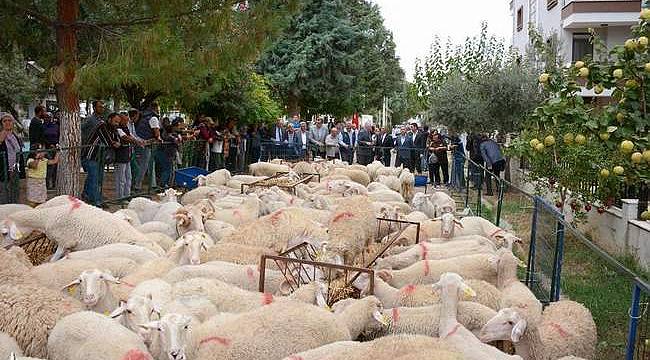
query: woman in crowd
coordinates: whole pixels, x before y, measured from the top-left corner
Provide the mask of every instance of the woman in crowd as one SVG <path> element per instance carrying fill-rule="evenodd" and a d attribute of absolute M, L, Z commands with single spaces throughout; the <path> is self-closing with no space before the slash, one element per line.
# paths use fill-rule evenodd
<path fill-rule="evenodd" d="M 450 138 L 450 148 L 452 151 L 452 161 L 453 159 L 452 167 L 451 186 L 454 190 L 459 191 L 463 191 L 465 184 L 464 170 L 465 164 L 465 151 L 464 146 L 458 134 L 453 133 Z"/>
<path fill-rule="evenodd" d="M 5 203 L 17 203 L 19 195 L 19 181 L 22 172 L 24 172 L 22 152 L 23 148 L 23 144 L 14 129 L 15 118 L 9 113 L 0 113 L 1 130 L 0 131 L 0 151 L 3 155 L 1 160 L 4 167 L 0 173 L 0 180 L 4 183 L 0 187 L 4 196 L 1 200 Z"/>
<path fill-rule="evenodd" d="M 449 180 L 449 175 L 447 151 L 447 145 L 438 132 L 431 132 L 427 146 L 430 155 L 428 161 L 430 182 L 435 184 L 436 187 L 447 184 Z M 440 173 L 442 170 L 442 179 Z"/>
<path fill-rule="evenodd" d="M 36 207 L 38 205 L 45 203 L 47 200 L 47 189 L 46 178 L 49 166 L 57 164 L 59 160 L 59 155 L 56 151 L 50 160 L 47 156 L 48 154 L 42 144 L 35 144 L 33 150 L 30 154 L 26 164 L 26 179 L 27 200 L 30 206 Z"/>

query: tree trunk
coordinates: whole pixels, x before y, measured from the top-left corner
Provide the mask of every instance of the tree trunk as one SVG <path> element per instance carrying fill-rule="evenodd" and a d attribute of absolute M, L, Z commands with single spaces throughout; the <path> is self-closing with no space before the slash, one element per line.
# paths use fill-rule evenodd
<path fill-rule="evenodd" d="M 297 96 L 291 93 L 288 95 L 287 104 L 287 108 L 288 114 L 289 116 L 293 116 L 294 114 L 298 114 L 300 113 L 300 109 L 299 100 Z"/>
<path fill-rule="evenodd" d="M 60 159 L 57 183 L 58 193 L 79 196 L 80 192 L 80 147 L 81 143 L 79 105 L 79 95 L 74 86 L 77 64 L 77 37 L 75 24 L 79 15 L 79 0 L 57 0 L 57 10 L 58 22 L 56 30 L 57 50 L 57 66 L 55 70 L 56 90 L 59 107 L 61 111 L 61 126 L 59 143 L 62 149 Z"/>

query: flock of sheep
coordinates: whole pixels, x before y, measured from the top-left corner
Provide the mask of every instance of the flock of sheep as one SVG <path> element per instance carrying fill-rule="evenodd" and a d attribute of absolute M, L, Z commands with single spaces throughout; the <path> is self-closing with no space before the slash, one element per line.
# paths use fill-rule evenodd
<path fill-rule="evenodd" d="M 135 197 L 126 208 L 110 213 L 68 196 L 57 197 L 33 209 L 19 204 L 0 205 L 3 246 L 0 250 L 0 359 L 97 360 L 284 360 L 547 359 L 593 359 L 597 331 L 590 312 L 582 305 L 566 299 L 544 308 L 529 289 L 518 280 L 517 272 L 522 263 L 511 251 L 521 242 L 516 236 L 480 217 L 457 217 L 455 201 L 443 192 L 426 194 L 414 192 L 414 176 L 407 169 L 386 167 L 377 162 L 364 166 L 335 162 L 285 164 L 272 162 L 251 164 L 250 175 L 233 176 L 224 169 L 198 178 L 199 187 L 181 195 L 170 188 L 157 201 Z M 395 245 L 373 264 L 374 275 L 360 274 L 353 283 L 362 296 L 328 304 L 328 285 L 336 274 L 315 270 L 313 280 L 285 276 L 276 263 L 264 268 L 264 293 L 258 292 L 261 255 L 276 255 L 305 242 L 314 247 L 323 262 L 361 266 L 363 257 L 377 242 L 395 239 Z M 21 247 L 13 246 L 36 230 L 58 245 L 51 261 L 34 267 Z M 253 183 L 281 172 L 297 183 L 302 174 L 320 174 L 321 180 L 297 185 L 291 194 L 278 188 L 251 187 L 249 193 L 240 194 L 240 185 Z M 378 226 L 378 218 L 400 219 L 420 223 L 401 229 Z M 493 345 L 496 340 L 512 341 L 517 355 L 506 354 Z"/>

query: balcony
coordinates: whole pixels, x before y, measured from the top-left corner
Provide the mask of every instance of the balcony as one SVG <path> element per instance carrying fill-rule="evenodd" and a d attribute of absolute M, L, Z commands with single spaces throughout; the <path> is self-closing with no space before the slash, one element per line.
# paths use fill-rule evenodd
<path fill-rule="evenodd" d="M 565 0 L 561 15 L 563 28 L 567 29 L 588 28 L 594 28 L 608 26 L 629 26 L 637 23 L 640 10 L 641 10 L 641 0 L 611 0 L 607 1 L 599 0 Z"/>

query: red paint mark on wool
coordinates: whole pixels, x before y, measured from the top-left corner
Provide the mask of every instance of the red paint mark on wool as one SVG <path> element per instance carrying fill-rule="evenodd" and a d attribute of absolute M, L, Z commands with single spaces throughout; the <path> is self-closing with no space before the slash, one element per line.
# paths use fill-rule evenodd
<path fill-rule="evenodd" d="M 430 271 L 430 269 L 429 262 L 425 260 L 424 263 L 424 275 L 427 276 L 429 275 Z"/>
<path fill-rule="evenodd" d="M 246 272 L 246 273 L 249 278 L 249 279 L 253 279 L 253 281 L 255 277 L 254 272 L 254 271 L 251 267 L 247 267 Z"/>
<path fill-rule="evenodd" d="M 262 296 L 262 304 L 264 305 L 268 305 L 272 303 L 274 299 L 272 294 L 270 293 L 264 293 Z"/>
<path fill-rule="evenodd" d="M 201 346 L 208 343 L 216 343 L 223 346 L 230 346 L 232 342 L 230 339 L 225 338 L 217 336 L 213 336 L 202 339 L 200 342 L 200 346 Z"/>
<path fill-rule="evenodd" d="M 289 360 L 305 360 L 300 356 L 296 355 L 292 355 L 287 358 Z"/>
<path fill-rule="evenodd" d="M 274 227 L 278 223 L 283 212 L 283 210 L 281 209 L 272 214 L 270 218 L 271 219 L 271 223 Z"/>
<path fill-rule="evenodd" d="M 459 322 L 445 337 L 446 338 L 451 336 L 457 332 L 461 325 Z"/>
<path fill-rule="evenodd" d="M 333 218 L 332 222 L 334 223 L 340 220 L 350 219 L 350 218 L 354 217 L 354 214 L 350 212 L 343 212 L 338 214 Z"/>
<path fill-rule="evenodd" d="M 490 238 L 494 237 L 497 234 L 504 231 L 504 230 L 499 228 L 499 229 L 496 230 L 489 235 Z"/>
<path fill-rule="evenodd" d="M 404 294 L 408 295 L 412 295 L 415 291 L 416 289 L 416 285 L 412 284 L 411 284 L 404 286 L 401 290 Z"/>
<path fill-rule="evenodd" d="M 71 207 L 70 212 L 71 212 L 81 207 L 81 201 L 75 197 L 70 195 L 68 195 L 68 199 L 70 202 L 71 203 Z"/>
<path fill-rule="evenodd" d="M 242 215 L 240 210 L 238 209 L 234 209 L 233 212 L 233 216 L 238 217 L 240 220 L 242 217 Z"/>
<path fill-rule="evenodd" d="M 521 303 L 516 306 L 519 308 L 526 309 L 528 308 L 528 304 L 522 303 Z"/>
<path fill-rule="evenodd" d="M 400 317 L 399 308 L 393 308 L 392 311 L 392 319 L 393 323 L 397 323 L 398 322 Z"/>
<path fill-rule="evenodd" d="M 121 360 L 151 360 L 152 356 L 149 354 L 137 349 L 131 349 L 133 350 L 129 350 L 126 354 Z"/>
<path fill-rule="evenodd" d="M 557 330 L 561 337 L 562 336 L 564 338 L 568 337 L 570 334 L 559 325 L 560 324 L 554 323 L 550 323 L 550 326 Z"/>
<path fill-rule="evenodd" d="M 424 244 L 420 243 L 419 245 L 420 247 L 422 260 L 427 260 L 428 252 L 428 250 Z"/>

